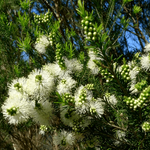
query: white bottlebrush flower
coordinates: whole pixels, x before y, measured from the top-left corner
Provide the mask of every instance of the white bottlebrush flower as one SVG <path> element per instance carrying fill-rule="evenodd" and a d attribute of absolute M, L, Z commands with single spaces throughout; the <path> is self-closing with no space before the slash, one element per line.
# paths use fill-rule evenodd
<path fill-rule="evenodd" d="M 70 93 L 72 88 L 75 87 L 75 86 L 77 82 L 73 79 L 72 78 L 72 77 L 67 74 L 65 75 L 64 75 L 62 79 L 61 78 L 57 86 L 57 90 L 59 93 L 61 95 L 65 93 Z"/>
<path fill-rule="evenodd" d="M 144 54 L 141 58 L 141 68 L 142 68 L 147 71 L 148 70 L 150 69 L 150 61 L 149 54 L 145 55 Z"/>
<path fill-rule="evenodd" d="M 34 70 L 29 74 L 26 84 L 25 83 L 24 88 L 27 93 L 28 94 L 34 96 L 36 96 L 40 94 L 40 96 L 46 96 L 50 94 L 54 89 L 54 77 L 49 74 L 50 73 L 45 70 L 41 70 L 41 71 L 36 69 Z"/>
<path fill-rule="evenodd" d="M 50 63 L 43 66 L 43 70 L 46 70 L 47 71 L 52 75 L 56 77 L 62 78 L 65 74 L 69 74 L 68 75 L 72 73 L 70 70 L 62 70 L 58 63 L 56 62 L 52 63 Z"/>
<path fill-rule="evenodd" d="M 51 43 L 47 40 L 49 39 L 44 35 L 40 37 L 38 41 L 37 40 L 35 44 L 35 48 L 39 53 L 43 53 L 42 54 L 46 52 L 46 49 L 45 48 Z"/>
<path fill-rule="evenodd" d="M 76 126 L 77 123 L 77 126 L 83 129 L 88 126 L 91 122 L 90 117 L 83 118 L 81 115 L 77 114 L 75 110 L 71 109 L 69 111 L 69 106 L 61 106 L 60 109 L 60 115 L 61 119 L 64 124 L 73 128 Z"/>
<path fill-rule="evenodd" d="M 124 131 L 118 130 L 117 130 L 115 135 L 117 139 L 121 140 L 122 141 L 127 141 L 127 139 L 125 139 L 125 137 L 126 133 Z M 118 146 L 122 143 L 120 141 L 116 140 L 115 140 L 114 144 L 117 146 Z"/>
<path fill-rule="evenodd" d="M 41 124 L 39 125 L 43 125 L 47 126 L 51 123 L 52 119 L 54 116 L 52 112 L 53 112 L 52 104 L 50 102 L 41 100 L 41 101 L 38 102 L 38 107 L 35 106 L 35 101 L 33 101 L 31 102 L 32 108 L 30 110 L 30 114 L 29 112 L 30 117 L 32 117 L 35 122 Z"/>
<path fill-rule="evenodd" d="M 132 83 L 129 90 L 130 92 L 131 90 L 131 94 L 137 94 L 139 92 L 135 87 L 136 83 Z"/>
<path fill-rule="evenodd" d="M 15 91 L 11 92 L 11 94 L 6 100 L 2 106 L 2 112 L 5 119 L 8 119 L 10 124 L 16 124 L 24 122 L 28 119 L 29 115 L 28 113 L 30 109 L 31 105 L 30 107 L 30 102 L 28 100 L 28 96 L 24 94 L 24 95 L 19 92 Z"/>
<path fill-rule="evenodd" d="M 60 113 L 61 121 L 66 125 L 72 127 L 73 125 L 73 120 L 75 120 L 79 119 L 79 115 L 75 113 L 76 112 L 71 109 L 70 110 L 68 105 L 64 106 L 61 105 L 60 108 Z"/>
<path fill-rule="evenodd" d="M 91 71 L 92 74 L 97 75 L 99 73 L 99 69 L 97 65 L 96 66 L 95 61 L 94 63 L 92 59 L 90 59 L 87 64 L 87 66 Z"/>
<path fill-rule="evenodd" d="M 86 89 L 85 90 L 83 85 L 81 85 L 81 86 L 77 88 L 74 96 L 75 98 L 75 106 L 77 113 L 84 114 L 82 113 L 86 113 L 87 110 L 88 112 L 89 107 L 89 103 L 92 98 L 93 98 L 93 94 L 92 91 L 90 91 Z M 82 101 L 81 103 L 81 97 L 80 99 L 83 88 L 84 89 L 86 93 L 85 101 Z"/>
<path fill-rule="evenodd" d="M 8 85 L 9 89 L 8 94 L 11 95 L 11 93 L 15 91 L 22 92 L 23 92 L 24 88 L 23 90 L 23 86 L 25 85 L 27 79 L 25 77 L 21 77 L 23 78 L 15 79 L 10 83 Z"/>
<path fill-rule="evenodd" d="M 102 104 L 101 105 L 101 101 L 95 100 L 97 101 L 90 101 L 90 105 L 89 103 L 90 109 L 90 113 L 93 114 L 97 116 L 97 114 L 100 118 L 101 116 L 104 112 L 104 108 Z"/>
<path fill-rule="evenodd" d="M 53 136 L 53 143 L 58 146 L 58 144 L 61 148 L 64 147 L 72 146 L 74 144 L 75 140 L 75 135 L 73 133 L 62 130 L 61 132 L 54 133 L 56 134 Z"/>
<path fill-rule="evenodd" d="M 95 64 L 96 63 L 92 61 L 95 60 L 102 60 L 102 58 L 97 57 L 94 51 L 90 50 L 89 51 L 88 56 L 89 54 L 90 59 L 87 64 L 87 66 L 91 71 L 92 74 L 97 75 L 99 71 L 99 67 Z"/>
<path fill-rule="evenodd" d="M 136 79 L 137 74 L 139 73 L 140 69 L 138 66 L 136 66 L 131 70 L 130 70 L 129 74 L 131 79 L 133 80 Z"/>
<path fill-rule="evenodd" d="M 74 72 L 79 71 L 77 72 L 81 72 L 83 68 L 83 64 L 80 63 L 77 59 L 78 58 L 74 58 L 69 60 L 65 57 L 63 57 L 64 61 L 65 61 L 65 65 L 67 68 L 68 71 L 69 69 L 72 73 L 72 70 Z"/>
<path fill-rule="evenodd" d="M 124 131 L 118 130 L 116 132 L 116 137 L 119 139 L 124 139 L 126 134 L 125 133 Z"/>
<path fill-rule="evenodd" d="M 144 51 L 148 53 L 149 51 L 150 53 L 150 43 L 147 43 L 145 46 L 145 47 Z"/>
<path fill-rule="evenodd" d="M 114 105 L 116 105 L 118 101 L 117 100 L 115 96 L 116 95 L 112 95 L 108 98 L 108 102 Z"/>

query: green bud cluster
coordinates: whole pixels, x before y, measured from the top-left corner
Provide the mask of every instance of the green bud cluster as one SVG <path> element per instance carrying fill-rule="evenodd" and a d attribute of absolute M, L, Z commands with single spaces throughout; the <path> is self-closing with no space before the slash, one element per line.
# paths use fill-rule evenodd
<path fill-rule="evenodd" d="M 87 96 L 85 88 L 84 90 L 83 88 L 79 97 L 79 104 L 82 104 L 86 102 L 86 96 Z"/>
<path fill-rule="evenodd" d="M 84 30 L 84 35 L 88 36 L 86 38 L 86 40 L 96 40 L 97 36 L 96 28 L 94 28 L 94 26 L 92 22 L 90 21 L 88 16 L 86 16 L 81 22 L 82 26 Z"/>
<path fill-rule="evenodd" d="M 123 78 L 125 81 L 129 81 L 130 79 L 129 73 L 130 71 L 129 66 L 124 64 L 123 66 L 122 64 L 121 73 L 121 74 Z"/>
<path fill-rule="evenodd" d="M 95 115 L 97 113 L 95 108 L 90 108 L 90 113 Z"/>
<path fill-rule="evenodd" d="M 62 139 L 61 141 L 61 145 L 66 145 L 66 139 Z"/>
<path fill-rule="evenodd" d="M 146 132 L 150 131 L 150 123 L 148 122 L 144 122 L 142 126 L 142 129 Z"/>
<path fill-rule="evenodd" d="M 65 93 L 64 96 L 64 100 L 67 102 L 74 102 L 74 97 L 72 97 L 69 93 Z"/>
<path fill-rule="evenodd" d="M 56 41 L 55 40 L 55 33 L 53 32 L 54 33 L 50 33 L 48 36 L 49 40 L 51 45 L 53 46 Z"/>
<path fill-rule="evenodd" d="M 112 73 L 108 72 L 108 70 L 107 69 L 103 69 L 100 65 L 99 69 L 101 73 L 101 74 L 106 80 L 106 82 L 109 82 L 113 80 L 114 76 L 110 74 Z"/>
<path fill-rule="evenodd" d="M 40 82 L 41 84 L 42 79 L 42 75 L 36 75 L 35 80 L 36 82 Z"/>
<path fill-rule="evenodd" d="M 14 84 L 14 86 L 17 91 L 21 91 L 22 90 L 22 86 L 18 83 Z"/>
<path fill-rule="evenodd" d="M 89 90 L 90 90 L 94 89 L 94 84 L 88 84 L 84 87 Z"/>
<path fill-rule="evenodd" d="M 150 96 L 150 86 L 148 86 L 148 87 L 144 89 L 141 93 L 139 97 L 139 101 L 141 105 L 144 104 L 142 105 L 147 105 L 144 103 L 146 103 Z"/>
<path fill-rule="evenodd" d="M 124 96 L 124 101 L 125 101 L 127 105 L 129 105 L 132 110 L 133 107 L 134 111 L 137 107 L 142 107 L 147 105 L 145 104 L 147 101 L 147 100 L 150 96 L 149 92 L 150 94 L 150 86 L 146 88 L 141 92 L 141 93 L 138 99 L 136 100 L 133 98 Z"/>
<path fill-rule="evenodd" d="M 45 125 L 41 125 L 40 128 L 40 130 L 45 131 L 47 131 L 47 127 Z"/>
<path fill-rule="evenodd" d="M 14 107 L 13 107 L 9 109 L 7 109 L 7 113 L 12 116 L 14 116 L 17 112 L 18 108 Z"/>
<path fill-rule="evenodd" d="M 38 15 L 34 13 L 34 19 L 36 23 L 45 23 L 49 21 L 49 16 L 50 12 L 48 11 L 47 13 L 43 15 L 42 13 L 42 15 Z"/>
<path fill-rule="evenodd" d="M 61 47 L 58 43 L 56 46 L 56 56 L 55 57 L 58 63 L 62 70 L 66 69 L 64 61 L 62 57 L 63 57 L 62 55 L 61 48 Z"/>
<path fill-rule="evenodd" d="M 80 132 L 81 130 L 81 126 L 82 128 L 83 121 L 79 121 L 75 120 L 73 121 L 73 125 L 72 129 L 76 132 Z"/>
<path fill-rule="evenodd" d="M 70 108 L 69 108 L 65 115 L 65 118 L 69 118 L 68 119 L 72 117 L 73 115 L 74 110 L 73 110 Z"/>
<path fill-rule="evenodd" d="M 146 80 L 142 80 L 142 81 L 137 83 L 135 86 L 135 87 L 138 91 L 142 91 L 142 90 L 146 85 L 147 87 L 147 83 Z"/>
<path fill-rule="evenodd" d="M 126 102 L 127 105 L 129 105 L 130 109 L 136 109 L 137 107 L 138 100 L 136 100 L 133 98 L 124 96 L 124 100 L 122 101 Z"/>

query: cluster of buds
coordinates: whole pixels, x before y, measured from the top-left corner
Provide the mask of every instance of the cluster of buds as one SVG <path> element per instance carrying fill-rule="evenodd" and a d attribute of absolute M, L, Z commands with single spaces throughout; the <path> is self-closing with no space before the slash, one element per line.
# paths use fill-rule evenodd
<path fill-rule="evenodd" d="M 53 32 L 54 33 L 50 33 L 48 36 L 49 40 L 51 45 L 53 46 L 55 42 L 55 33 Z"/>
<path fill-rule="evenodd" d="M 81 121 L 77 120 L 79 121 L 75 120 L 73 121 L 73 125 L 72 129 L 76 132 L 80 132 L 82 130 L 81 126 L 82 128 L 83 121 Z"/>
<path fill-rule="evenodd" d="M 139 91 L 143 91 L 142 90 L 146 85 L 147 87 L 147 83 L 146 80 L 142 80 L 142 81 L 137 83 L 134 87 Z"/>
<path fill-rule="evenodd" d="M 47 131 L 47 127 L 45 125 L 41 125 L 40 128 L 40 130 L 45 131 Z"/>
<path fill-rule="evenodd" d="M 140 95 L 138 99 L 136 100 L 133 98 L 124 96 L 124 100 L 128 106 L 129 104 L 131 109 L 132 107 L 134 110 L 138 107 L 146 106 L 147 99 L 150 97 L 149 92 L 150 94 L 150 86 L 149 86 L 143 90 Z"/>
<path fill-rule="evenodd" d="M 107 69 L 103 69 L 100 65 L 99 69 L 101 73 L 101 74 L 106 80 L 106 82 L 109 82 L 113 80 L 114 76 L 110 74 L 112 73 L 108 72 L 108 70 Z"/>
<path fill-rule="evenodd" d="M 79 104 L 82 104 L 86 102 L 86 96 L 87 96 L 85 88 L 84 90 L 83 88 L 79 97 Z"/>
<path fill-rule="evenodd" d="M 94 88 L 94 84 L 88 84 L 84 87 L 89 90 L 93 90 Z"/>
<path fill-rule="evenodd" d="M 123 78 L 125 81 L 129 81 L 130 79 L 129 73 L 130 71 L 129 66 L 124 64 L 124 65 L 121 66 L 121 74 Z"/>
<path fill-rule="evenodd" d="M 64 57 L 62 55 L 61 48 L 60 44 L 57 44 L 56 47 L 56 56 L 55 57 L 58 63 L 62 70 L 66 69 L 66 67 L 64 61 L 62 57 Z"/>
<path fill-rule="evenodd" d="M 72 102 L 70 103 L 74 102 L 74 97 L 73 97 L 68 93 L 66 93 L 62 96 L 64 96 L 64 99 L 67 103 Z"/>
<path fill-rule="evenodd" d="M 148 122 L 144 122 L 142 126 L 142 129 L 146 132 L 150 131 L 150 123 Z"/>
<path fill-rule="evenodd" d="M 18 108 L 15 107 L 11 107 L 13 108 L 7 109 L 8 114 L 12 116 L 13 116 L 18 113 L 17 112 Z"/>
<path fill-rule="evenodd" d="M 88 16 L 86 16 L 81 22 L 82 26 L 84 30 L 84 35 L 86 35 L 86 39 L 89 40 L 96 40 L 97 36 L 96 28 L 94 28 L 94 27 Z"/>
<path fill-rule="evenodd" d="M 44 14 L 38 15 L 34 13 L 33 12 L 34 16 L 34 19 L 36 23 L 45 23 L 49 21 L 50 15 L 49 17 L 50 13 L 48 10 L 48 12 Z"/>

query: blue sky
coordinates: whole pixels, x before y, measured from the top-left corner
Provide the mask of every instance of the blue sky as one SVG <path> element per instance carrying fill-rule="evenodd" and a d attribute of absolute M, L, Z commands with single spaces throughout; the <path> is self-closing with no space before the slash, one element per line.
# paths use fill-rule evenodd
<path fill-rule="evenodd" d="M 128 47 L 129 51 L 133 51 L 133 49 L 137 48 L 139 51 L 141 48 L 140 44 L 137 37 L 138 36 L 136 36 L 133 34 L 128 32 L 124 33 L 127 35 L 125 35 L 127 38 Z M 24 60 L 28 60 L 28 57 L 24 51 L 22 54 Z M 145 35 L 144 31 L 141 26 L 140 24 L 140 28 L 147 40 L 149 41 L 149 37 L 146 35 Z M 38 13 L 35 8 L 31 10 L 33 11 L 32 12 L 36 13 L 37 15 Z M 129 27 L 130 31 L 131 29 L 133 33 L 135 31 L 133 29 Z M 145 45 L 143 42 L 144 46 L 145 46 Z"/>

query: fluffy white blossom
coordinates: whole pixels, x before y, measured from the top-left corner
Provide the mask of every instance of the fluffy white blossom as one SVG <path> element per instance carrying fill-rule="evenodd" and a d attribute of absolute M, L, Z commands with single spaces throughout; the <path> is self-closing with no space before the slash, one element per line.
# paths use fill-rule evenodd
<path fill-rule="evenodd" d="M 137 94 L 139 92 L 135 87 L 136 83 L 132 83 L 129 90 L 130 92 L 131 90 L 131 94 Z"/>
<path fill-rule="evenodd" d="M 59 93 L 61 95 L 65 93 L 70 93 L 72 88 L 75 87 L 75 86 L 77 82 L 73 79 L 72 78 L 72 77 L 67 74 L 63 76 L 62 79 L 61 78 L 57 86 L 57 90 Z"/>
<path fill-rule="evenodd" d="M 126 133 L 124 131 L 118 130 L 117 130 L 115 135 L 116 137 L 117 138 L 122 141 L 127 141 L 127 139 L 125 139 L 125 137 Z M 116 146 L 121 144 L 120 141 L 116 140 L 114 143 Z"/>
<path fill-rule="evenodd" d="M 131 79 L 133 80 L 136 79 L 137 74 L 140 72 L 140 68 L 137 66 L 136 66 L 131 70 L 130 70 L 129 74 Z"/>
<path fill-rule="evenodd" d="M 52 63 L 50 63 L 43 66 L 43 70 L 46 70 L 47 71 L 52 75 L 56 77 L 62 78 L 65 74 L 69 74 L 68 75 L 72 73 L 71 70 L 62 70 L 58 63 L 56 62 Z"/>
<path fill-rule="evenodd" d="M 146 69 L 146 71 L 150 69 L 150 61 L 149 54 L 145 55 L 144 54 L 141 58 L 141 66 L 145 71 Z"/>
<path fill-rule="evenodd" d="M 107 99 L 109 103 L 114 104 L 112 105 L 116 105 L 118 101 L 117 100 L 115 96 L 116 95 L 111 95 L 111 96 L 107 98 L 109 99 Z"/>
<path fill-rule="evenodd" d="M 83 64 L 80 63 L 77 59 L 78 58 L 74 58 L 69 60 L 65 57 L 63 57 L 63 58 L 65 62 L 65 66 L 68 68 L 66 69 L 74 72 L 77 72 L 75 71 L 81 72 L 83 68 Z"/>
<path fill-rule="evenodd" d="M 56 134 L 53 136 L 53 143 L 56 145 L 60 145 L 60 147 L 66 147 L 74 144 L 75 140 L 75 135 L 73 133 L 62 130 L 61 132 L 54 133 Z"/>
<path fill-rule="evenodd" d="M 97 57 L 94 51 L 90 50 L 89 50 L 88 54 L 89 54 L 90 59 L 87 64 L 87 66 L 91 71 L 92 74 L 97 75 L 99 71 L 99 69 L 97 65 L 96 66 L 95 62 L 92 61 L 95 60 L 102 60 L 102 58 Z"/>
<path fill-rule="evenodd" d="M 28 96 L 24 94 L 24 95 L 19 92 L 15 91 L 11 92 L 11 95 L 7 98 L 2 106 L 2 112 L 4 116 L 5 119 L 8 119 L 9 123 L 12 124 L 16 124 L 24 122 L 28 119 L 29 115 L 29 111 L 31 107 L 30 104 L 30 102 L 28 100 Z"/>
<path fill-rule="evenodd" d="M 82 84 L 81 86 L 77 88 L 74 96 L 75 98 L 75 107 L 77 112 L 81 114 L 86 113 L 87 112 L 89 107 L 89 103 L 93 96 L 93 95 L 92 91 L 90 91 L 86 89 L 85 90 L 84 87 Z M 85 101 L 81 101 L 81 97 L 82 99 L 81 95 L 83 88 L 85 91 L 86 93 Z"/>
<path fill-rule="evenodd" d="M 32 108 L 31 108 L 29 113 L 30 117 L 32 117 L 34 121 L 40 124 L 41 125 L 43 125 L 48 126 L 52 120 L 53 116 L 54 118 L 52 104 L 50 102 L 41 100 L 41 101 L 38 102 L 38 107 L 36 107 L 35 102 L 36 101 L 32 101 L 31 106 L 32 104 Z"/>
<path fill-rule="evenodd" d="M 79 119 L 79 115 L 76 113 L 74 113 L 76 112 L 71 109 L 70 110 L 68 105 L 64 106 L 61 105 L 60 108 L 60 116 L 63 123 L 68 126 L 73 127 L 73 120 L 75 120 Z"/>
<path fill-rule="evenodd" d="M 42 36 L 37 40 L 35 44 L 35 48 L 38 52 L 43 54 L 44 53 L 46 52 L 46 49 L 45 49 L 50 43 L 45 35 Z"/>
<path fill-rule="evenodd" d="M 150 53 L 150 43 L 147 43 L 145 46 L 145 47 L 144 51 L 148 53 L 149 51 Z"/>
<path fill-rule="evenodd" d="M 95 114 L 97 117 L 97 114 L 100 118 L 101 116 L 104 112 L 104 108 L 101 102 L 102 101 L 95 100 L 97 101 L 92 101 L 94 100 L 90 101 L 90 112 L 91 114 Z"/>
<path fill-rule="evenodd" d="M 54 89 L 54 77 L 49 74 L 46 70 L 41 70 L 43 69 L 39 70 L 36 69 L 34 70 L 29 74 L 26 84 L 25 83 L 24 88 L 27 93 L 28 94 L 34 96 L 40 95 L 41 96 L 45 96 L 50 94 Z"/>
<path fill-rule="evenodd" d="M 23 92 L 24 88 L 25 83 L 26 85 L 26 80 L 28 80 L 24 77 L 20 78 L 18 78 L 13 80 L 12 82 L 8 84 L 9 89 L 8 94 L 11 95 L 13 95 L 11 94 L 15 91 Z"/>

